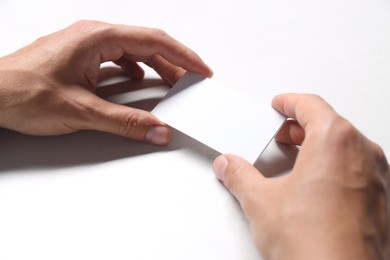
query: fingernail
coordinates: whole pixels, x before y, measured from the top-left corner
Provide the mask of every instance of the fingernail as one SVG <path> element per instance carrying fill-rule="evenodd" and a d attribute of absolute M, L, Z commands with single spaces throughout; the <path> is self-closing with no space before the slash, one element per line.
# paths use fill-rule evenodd
<path fill-rule="evenodd" d="M 225 172 L 228 165 L 228 161 L 226 157 L 223 155 L 222 155 L 215 159 L 215 160 L 213 164 L 213 168 L 216 176 L 219 180 L 224 181 Z"/>
<path fill-rule="evenodd" d="M 150 127 L 146 134 L 145 139 L 148 142 L 158 145 L 163 145 L 167 144 L 170 138 L 170 131 L 168 127 L 164 126 L 154 126 Z"/>

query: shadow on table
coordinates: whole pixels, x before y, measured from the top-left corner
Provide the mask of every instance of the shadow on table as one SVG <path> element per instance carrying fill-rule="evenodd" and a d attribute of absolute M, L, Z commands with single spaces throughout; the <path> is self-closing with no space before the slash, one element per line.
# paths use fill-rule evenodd
<path fill-rule="evenodd" d="M 28 168 L 38 168 L 65 167 L 103 162 L 167 150 L 177 149 L 176 142 L 165 147 L 161 147 L 142 143 L 126 138 L 117 136 L 110 134 L 93 131 L 81 131 L 76 133 L 59 136 L 40 137 L 23 135 L 9 130 L 0 129 L 0 171 Z M 121 104 L 150 111 L 154 108 L 164 94 L 161 89 L 163 87 L 167 88 L 161 79 L 147 79 L 140 81 L 133 81 L 128 79 L 102 86 L 97 89 L 97 93 L 100 97 L 108 99 L 113 96 L 121 98 Z M 145 91 L 150 90 L 152 94 L 154 88 L 160 88 L 158 95 L 147 95 L 146 99 L 140 98 L 140 90 Z"/>
<path fill-rule="evenodd" d="M 45 137 L 37 137 L 24 135 L 4 129 L 0 129 L 0 172 L 2 171 L 32 168 L 47 168 L 68 167 L 106 162 L 123 158 L 139 156 L 159 152 L 164 152 L 173 151 L 179 149 L 187 149 L 202 157 L 212 161 L 219 153 L 199 142 L 174 129 L 173 130 L 171 142 L 165 146 L 158 146 L 147 144 L 122 137 L 94 131 L 82 131 L 75 133 L 61 136 Z M 281 145 L 273 140 L 256 162 L 255 167 L 268 177 L 272 177 L 287 173 L 292 169 L 298 150 L 295 146 L 291 146 Z"/>
<path fill-rule="evenodd" d="M 261 155 L 257 160 L 254 165 L 265 177 L 275 177 L 283 175 L 290 173 L 290 172 L 294 165 L 297 156 L 299 151 L 299 147 L 292 145 L 287 145 L 279 143 L 274 139 L 273 139 Z"/>
<path fill-rule="evenodd" d="M 157 146 L 136 141 L 127 138 L 94 131 L 81 131 L 76 133 L 59 136 L 51 136 L 45 137 L 29 136 L 4 129 L 0 129 L 0 171 L 34 168 L 40 169 L 45 168 L 49 168 L 68 167 L 106 162 L 123 158 L 139 156 L 153 153 L 171 151 L 183 148 L 190 149 L 196 152 L 201 156 L 205 156 L 217 153 L 202 144 L 178 131 L 173 129 L 172 138 L 171 142 L 165 146 Z M 100 97 L 128 106 L 145 110 L 150 111 L 154 108 L 168 90 L 167 87 L 161 79 L 147 79 L 140 81 L 127 80 L 103 86 L 98 88 L 97 93 Z"/>
<path fill-rule="evenodd" d="M 213 153 L 209 151 L 205 153 L 207 147 L 193 139 L 173 129 L 172 140 L 167 146 L 157 146 L 136 141 L 126 138 L 109 134 L 92 131 L 82 131 L 75 133 L 61 136 L 43 137 L 37 137 L 24 135 L 4 129 L 0 129 L 0 171 L 29 168 L 47 168 L 68 167 L 106 162 L 123 158 L 139 156 L 159 152 L 166 152 L 184 148 L 193 150 L 203 156 Z"/>
<path fill-rule="evenodd" d="M 47 168 L 68 167 L 105 162 L 130 157 L 139 156 L 152 153 L 171 151 L 184 148 L 189 149 L 202 157 L 212 160 L 220 153 L 173 129 L 172 140 L 167 146 L 156 146 L 109 134 L 92 131 L 82 131 L 68 135 L 43 137 L 29 136 L 0 128 L 0 171 L 30 168 Z M 160 87 L 166 87 L 162 81 L 157 79 L 147 79 L 142 81 L 124 81 L 107 86 L 99 87 L 98 95 L 109 99 L 114 96 L 121 104 L 150 111 L 158 104 L 165 92 Z M 292 168 L 298 150 L 293 147 L 280 145 L 273 141 L 254 165 L 268 177 L 280 175 Z M 147 94 L 147 99 L 134 98 L 133 92 L 143 90 L 157 88 L 157 94 Z"/>

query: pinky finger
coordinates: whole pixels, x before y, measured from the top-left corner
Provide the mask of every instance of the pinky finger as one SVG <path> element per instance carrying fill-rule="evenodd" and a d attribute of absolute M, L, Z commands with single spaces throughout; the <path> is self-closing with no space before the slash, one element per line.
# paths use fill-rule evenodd
<path fill-rule="evenodd" d="M 185 72 L 185 70 L 172 64 L 159 55 L 154 55 L 149 58 L 145 63 L 152 68 L 160 75 L 162 79 L 172 86 L 173 85 L 182 77 Z"/>
<path fill-rule="evenodd" d="M 137 80 L 142 80 L 144 77 L 144 70 L 135 62 L 125 58 L 123 57 L 114 63 L 118 64 L 117 65 L 121 66 L 122 70 L 132 79 Z"/>

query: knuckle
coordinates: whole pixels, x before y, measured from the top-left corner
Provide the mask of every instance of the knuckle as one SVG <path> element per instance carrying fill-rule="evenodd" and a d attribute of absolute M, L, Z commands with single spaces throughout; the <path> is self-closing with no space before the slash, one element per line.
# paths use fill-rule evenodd
<path fill-rule="evenodd" d="M 383 149 L 377 144 L 376 143 L 372 143 L 372 148 L 374 152 L 377 157 L 377 158 L 382 159 L 386 159 Z"/>
<path fill-rule="evenodd" d="M 304 95 L 300 95 L 299 99 L 299 103 L 305 104 L 305 105 L 309 103 L 309 101 L 313 101 L 319 103 L 326 103 L 326 102 L 322 97 L 317 94 L 302 94 Z"/>
<path fill-rule="evenodd" d="M 103 24 L 103 22 L 98 21 L 94 20 L 90 20 L 82 19 L 84 20 L 79 20 L 74 23 L 73 26 L 78 27 L 87 27 L 98 26 Z"/>
<path fill-rule="evenodd" d="M 320 96 L 316 94 L 300 94 L 297 99 L 297 106 L 296 110 L 300 110 L 305 111 L 307 107 L 311 105 L 312 104 L 327 104 L 327 102 Z"/>
<path fill-rule="evenodd" d="M 362 138 L 362 136 L 358 130 L 349 122 L 343 118 L 338 116 L 337 116 L 331 120 L 328 131 L 328 135 L 332 141 L 336 144 L 338 144 L 343 147 L 353 143 L 360 142 Z"/>
<path fill-rule="evenodd" d="M 245 166 L 237 163 L 231 163 L 227 169 L 225 173 L 225 184 L 228 188 L 233 194 L 237 194 L 237 190 L 239 189 L 241 185 L 241 181 L 243 177 L 242 175 L 248 170 Z"/>
<path fill-rule="evenodd" d="M 151 41 L 149 42 L 153 42 L 155 44 L 155 48 L 161 53 L 162 51 L 163 53 L 166 45 L 169 40 L 170 36 L 164 30 L 157 28 L 151 28 Z"/>
<path fill-rule="evenodd" d="M 166 33 L 167 32 L 159 28 L 154 28 L 152 29 L 154 34 L 157 35 L 160 39 L 164 39 L 169 35 Z"/>
<path fill-rule="evenodd" d="M 305 94 L 304 97 L 308 99 L 316 99 L 316 100 L 324 102 L 324 99 L 320 96 L 317 94 Z"/>
<path fill-rule="evenodd" d="M 377 161 L 379 165 L 379 168 L 382 173 L 388 173 L 389 171 L 389 165 L 385 154 L 383 149 L 378 144 L 374 143 L 372 143 L 372 149 Z"/>
<path fill-rule="evenodd" d="M 90 20 L 83 19 L 81 20 L 76 21 L 73 25 L 76 26 L 85 26 L 85 25 L 90 23 Z"/>
<path fill-rule="evenodd" d="M 70 26 L 69 29 L 71 30 L 72 34 L 77 34 L 85 37 L 87 36 L 88 41 L 95 41 L 95 39 L 93 39 L 95 33 L 104 32 L 108 32 L 111 28 L 110 24 L 99 21 L 93 20 L 79 20 Z"/>
<path fill-rule="evenodd" d="M 71 25 L 71 28 L 75 28 L 77 30 L 85 30 L 87 28 L 91 28 L 89 27 L 97 25 L 93 22 L 95 21 L 87 20 L 80 20 Z"/>
<path fill-rule="evenodd" d="M 133 114 L 127 114 L 123 116 L 122 117 L 120 121 L 119 132 L 121 135 L 129 137 L 136 137 L 137 135 L 137 130 L 140 124 L 140 122 L 141 118 L 139 114 L 135 113 Z"/>

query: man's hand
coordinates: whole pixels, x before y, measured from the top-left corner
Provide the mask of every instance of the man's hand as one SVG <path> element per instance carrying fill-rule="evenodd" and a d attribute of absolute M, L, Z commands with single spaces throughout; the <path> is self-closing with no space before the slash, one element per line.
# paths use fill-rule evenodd
<path fill-rule="evenodd" d="M 80 21 L 63 30 L 41 38 L 16 52 L 0 59 L 0 126 L 27 134 L 36 135 L 56 135 L 69 133 L 84 129 L 90 129 L 108 132 L 156 144 L 166 144 L 170 138 L 170 129 L 148 112 L 110 103 L 96 96 L 95 91 L 99 75 L 101 62 L 112 61 L 119 65 L 132 79 L 143 79 L 144 72 L 137 62 L 144 62 L 155 70 L 169 84 L 174 84 L 183 74 L 187 70 L 208 76 L 212 76 L 212 71 L 194 52 L 168 35 L 163 30 L 121 25 L 114 25 L 96 21 Z"/>
<path fill-rule="evenodd" d="M 366 138 L 347 121 L 338 115 L 327 103 L 317 96 L 307 95 L 285 94 L 276 97 L 273 101 L 273 107 L 286 116 L 295 119 L 287 122 L 276 138 L 283 143 L 302 145 L 291 174 L 274 178 L 266 178 L 247 162 L 233 155 L 222 155 L 215 160 L 214 169 L 217 176 L 239 201 L 250 223 L 252 232 L 258 249 L 266 259 L 389 259 L 389 208 L 388 204 L 389 186 L 389 166 L 381 148 Z"/>

